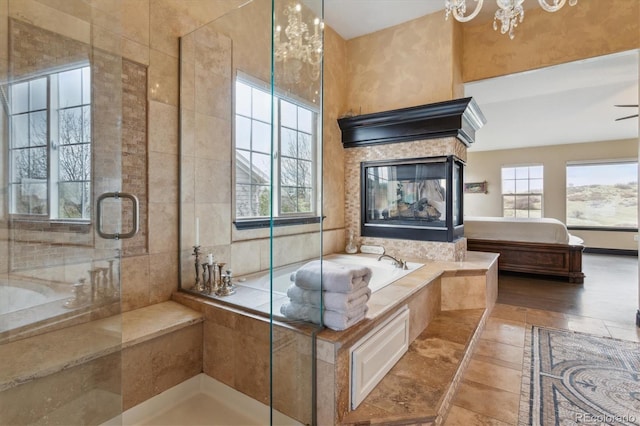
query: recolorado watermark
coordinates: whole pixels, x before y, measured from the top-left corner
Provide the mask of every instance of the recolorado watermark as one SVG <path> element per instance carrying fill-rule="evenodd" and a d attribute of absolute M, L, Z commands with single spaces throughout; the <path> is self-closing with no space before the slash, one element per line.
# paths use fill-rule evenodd
<path fill-rule="evenodd" d="M 575 417 L 575 421 L 579 423 L 590 424 L 611 424 L 612 422 L 635 423 L 638 421 L 638 417 L 632 414 L 618 415 L 600 414 L 580 413 L 576 413 Z"/>

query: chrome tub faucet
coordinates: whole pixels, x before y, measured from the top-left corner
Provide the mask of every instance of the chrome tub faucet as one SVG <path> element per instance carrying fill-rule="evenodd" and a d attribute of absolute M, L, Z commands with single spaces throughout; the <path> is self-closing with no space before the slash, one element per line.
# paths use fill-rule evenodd
<path fill-rule="evenodd" d="M 408 270 L 407 262 L 400 259 L 396 259 L 396 258 L 388 254 L 383 254 L 378 257 L 378 261 L 380 261 L 384 258 L 388 258 L 392 260 L 393 261 L 392 265 L 397 268 L 399 268 L 404 270 Z"/>

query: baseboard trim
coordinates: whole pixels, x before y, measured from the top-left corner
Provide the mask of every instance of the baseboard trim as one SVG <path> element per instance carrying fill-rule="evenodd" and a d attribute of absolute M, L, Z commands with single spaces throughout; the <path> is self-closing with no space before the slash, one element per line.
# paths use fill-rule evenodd
<path fill-rule="evenodd" d="M 605 248 L 590 248 L 588 247 L 584 249 L 584 253 L 601 254 L 615 255 L 634 256 L 638 256 L 638 250 L 617 249 Z"/>

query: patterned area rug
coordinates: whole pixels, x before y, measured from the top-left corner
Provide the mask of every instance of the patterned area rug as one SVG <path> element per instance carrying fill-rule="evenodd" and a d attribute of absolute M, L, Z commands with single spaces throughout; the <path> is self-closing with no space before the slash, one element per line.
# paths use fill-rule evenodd
<path fill-rule="evenodd" d="M 640 425 L 640 344 L 632 342 L 600 337 L 581 333 L 537 327 L 533 326 L 527 333 L 523 367 L 519 425 L 573 425 L 580 424 L 611 425 Z"/>

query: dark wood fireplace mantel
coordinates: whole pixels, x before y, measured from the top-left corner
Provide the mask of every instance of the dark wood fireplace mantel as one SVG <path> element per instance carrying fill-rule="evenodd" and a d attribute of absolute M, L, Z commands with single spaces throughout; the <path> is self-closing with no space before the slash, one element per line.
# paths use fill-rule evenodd
<path fill-rule="evenodd" d="M 474 99 L 469 97 L 454 100 L 407 108 L 338 119 L 338 123 L 342 132 L 342 143 L 345 148 L 349 148 L 409 141 L 440 138 L 454 136 L 467 146 L 475 141 L 475 132 L 485 124 L 486 120 Z"/>

